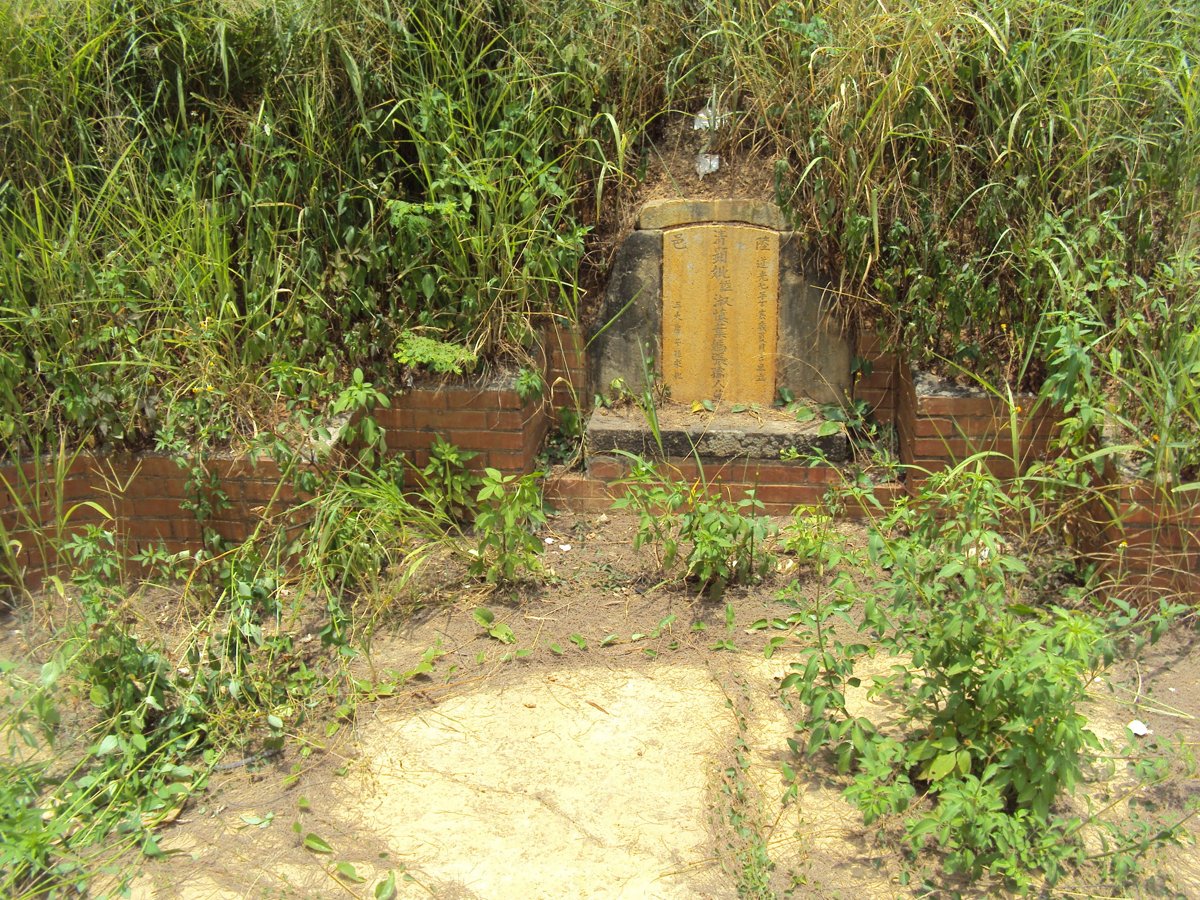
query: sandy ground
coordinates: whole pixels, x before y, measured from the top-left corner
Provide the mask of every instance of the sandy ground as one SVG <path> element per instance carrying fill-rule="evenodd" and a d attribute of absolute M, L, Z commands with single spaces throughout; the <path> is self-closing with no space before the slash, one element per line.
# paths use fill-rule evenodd
<path fill-rule="evenodd" d="M 441 651 L 433 670 L 387 697 L 360 705 L 355 721 L 332 734 L 313 722 L 268 763 L 214 773 L 210 785 L 159 838 L 165 858 L 128 860 L 134 898 L 369 898 L 391 873 L 400 898 L 670 898 L 995 896 L 996 886 L 969 886 L 940 879 L 932 858 L 906 868 L 896 843 L 899 821 L 868 828 L 840 793 L 847 783 L 822 762 L 797 760 L 788 747 L 794 720 L 777 692 L 779 681 L 803 649 L 796 641 L 763 658 L 772 631 L 753 624 L 786 613 L 777 594 L 797 573 L 778 573 L 756 588 L 730 589 L 719 601 L 701 599 L 681 583 L 663 584 L 647 551 L 633 552 L 631 522 L 564 517 L 551 521 L 547 581 L 514 594 L 423 591 L 419 600 L 397 598 L 395 617 L 381 624 L 363 672 L 406 671 L 432 646 Z M 1110 808 L 1108 815 L 1170 813 L 1198 800 L 1200 785 L 1185 756 L 1200 738 L 1200 652 L 1185 627 L 1097 685 L 1088 718 L 1117 761 L 1089 769 L 1089 781 L 1072 801 L 1081 813 Z M 1162 789 L 1128 796 L 1127 723 L 1136 716 L 1150 727 L 1143 749 L 1176 743 L 1178 772 Z M 1200 863 L 1193 846 L 1167 848 L 1149 863 L 1140 895 L 1200 897 Z M 505 645 L 486 635 L 471 614 L 483 604 L 512 627 L 516 642 Z M 895 711 L 875 705 L 862 687 L 847 694 L 850 712 L 887 720 Z M 785 762 L 799 771 L 796 802 L 783 803 Z M 1071 896 L 1113 896 L 1103 885 L 1071 884 Z M 884 673 L 890 660 L 875 658 L 864 675 Z M 454 573 L 434 569 L 429 576 L 441 584 Z"/>

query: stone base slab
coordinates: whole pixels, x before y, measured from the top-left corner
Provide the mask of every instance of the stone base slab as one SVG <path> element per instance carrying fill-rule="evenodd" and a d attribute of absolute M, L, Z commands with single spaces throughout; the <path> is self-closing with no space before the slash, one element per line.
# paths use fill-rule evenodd
<path fill-rule="evenodd" d="M 614 409 L 597 408 L 588 422 L 587 435 L 589 453 L 604 454 L 621 451 L 654 458 L 699 456 L 706 459 L 735 459 L 780 460 L 784 451 L 793 449 L 803 456 L 819 452 L 833 463 L 848 459 L 849 445 L 845 434 L 819 435 L 820 420 L 801 422 L 780 410 L 731 412 L 724 411 L 692 413 L 684 407 L 675 407 L 668 404 L 656 413 L 659 441 L 642 410 L 636 406 Z"/>

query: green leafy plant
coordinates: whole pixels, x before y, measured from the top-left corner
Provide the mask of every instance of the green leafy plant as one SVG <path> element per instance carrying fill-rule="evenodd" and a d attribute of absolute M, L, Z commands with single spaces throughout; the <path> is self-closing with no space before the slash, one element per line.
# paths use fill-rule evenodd
<path fill-rule="evenodd" d="M 460 345 L 442 341 L 410 331 L 402 331 L 399 336 L 394 356 L 400 364 L 413 369 L 426 369 L 435 373 L 445 375 L 461 375 L 473 369 L 478 361 L 476 355 L 467 348 Z"/>
<path fill-rule="evenodd" d="M 510 626 L 502 622 L 496 622 L 494 613 L 486 607 L 480 607 L 473 610 L 472 617 L 488 636 L 504 644 L 514 644 L 515 636 Z"/>
<path fill-rule="evenodd" d="M 1088 611 L 1080 588 L 1068 588 L 1063 602 L 1043 606 L 1030 604 L 1032 575 L 1000 529 L 1005 522 L 1039 522 L 1037 509 L 1020 480 L 1009 492 L 979 466 L 965 467 L 934 477 L 912 502 L 900 502 L 870 535 L 868 567 L 884 573 L 865 600 L 845 569 L 806 610 L 802 620 L 814 645 L 784 679 L 783 690 L 795 692 L 804 712 L 794 749 L 811 755 L 822 749 L 833 754 L 840 772 L 854 776 L 845 794 L 861 809 L 868 824 L 888 815 L 905 814 L 906 841 L 915 853 L 931 845 L 941 851 L 947 870 L 975 877 L 987 871 L 1027 887 L 1034 871 L 1055 882 L 1067 866 L 1085 861 L 1079 822 L 1057 814 L 1055 801 L 1079 782 L 1086 755 L 1101 748 L 1080 708 L 1089 686 L 1113 660 L 1118 640 L 1140 635 L 1158 637 L 1177 610 L 1168 606 L 1146 616 L 1127 606 L 1107 615 Z M 899 705 L 906 713 L 903 739 L 846 710 L 845 689 L 859 683 L 854 664 L 868 652 L 867 641 L 844 644 L 829 626 L 835 617 L 872 636 L 894 658 L 893 675 L 875 679 L 875 693 Z"/>
<path fill-rule="evenodd" d="M 546 521 L 536 472 L 524 476 L 506 475 L 491 467 L 485 469 L 482 486 L 477 497 L 478 509 L 475 520 L 475 530 L 478 540 L 471 565 L 471 572 L 491 582 L 512 583 L 521 573 L 536 575 L 541 572 L 542 543 L 535 533 Z"/>
<path fill-rule="evenodd" d="M 853 399 L 841 404 L 829 404 L 822 407 L 822 413 L 824 420 L 819 427 L 818 434 L 823 437 L 844 430 L 854 447 L 869 447 L 878 433 L 878 426 L 872 419 L 866 401 L 859 399 Z"/>
<path fill-rule="evenodd" d="M 354 368 L 350 384 L 341 390 L 332 405 L 331 410 L 334 415 L 349 415 L 350 419 L 342 431 L 341 438 L 345 444 L 355 449 L 363 465 L 369 468 L 384 457 L 387 450 L 386 433 L 371 413 L 377 408 L 390 406 L 386 395 L 365 379 L 361 368 Z"/>
<path fill-rule="evenodd" d="M 634 540 L 635 550 L 650 544 L 660 569 L 669 573 L 685 550 L 685 577 L 697 583 L 701 589 L 718 597 L 730 583 L 750 583 L 766 574 L 775 562 L 768 543 L 778 529 L 769 519 L 758 514 L 764 506 L 751 490 L 744 499 L 735 502 L 711 495 L 702 480 L 691 485 L 663 478 L 654 465 L 632 454 L 624 454 L 631 467 L 621 482 L 622 493 L 614 502 L 613 509 L 635 511 L 638 517 L 638 530 Z"/>
<path fill-rule="evenodd" d="M 472 514 L 476 500 L 475 494 L 480 486 L 480 478 L 468 470 L 465 464 L 479 455 L 473 452 L 461 450 L 439 436 L 435 437 L 430 449 L 430 460 L 421 471 L 422 494 L 429 503 L 456 521 L 464 521 Z"/>
<path fill-rule="evenodd" d="M 667 572 L 674 566 L 679 550 L 679 523 L 677 513 L 687 500 L 687 495 L 680 484 L 662 479 L 654 465 L 642 458 L 630 454 L 624 456 L 631 468 L 621 482 L 621 493 L 613 503 L 615 510 L 632 510 L 638 515 L 638 527 L 633 546 L 636 552 L 649 543 L 653 551 L 658 567 Z"/>
<path fill-rule="evenodd" d="M 37 683 L 23 682 L 9 663 L 0 666 L 8 684 L 2 707 L 5 713 L 3 735 L 10 753 L 0 765 L 3 799 L 10 803 L 3 814 L 4 850 L 0 852 L 0 886 L 8 896 L 53 891 L 87 879 L 89 854 L 116 833 L 118 842 L 153 852 L 156 846 L 151 829 L 205 782 L 202 772 L 186 764 L 186 757 L 198 746 L 208 722 L 208 711 L 193 705 L 162 650 L 141 640 L 121 613 L 122 562 L 112 531 L 88 524 L 68 538 L 64 550 L 75 566 L 72 579 L 77 595 L 79 617 L 69 636 L 43 666 Z M 73 687 L 94 710 L 95 722 L 86 731 L 82 753 L 65 768 L 54 757 L 70 747 L 59 732 L 62 691 Z M 18 741 L 42 756 L 39 762 L 21 762 L 12 742 Z"/>
<path fill-rule="evenodd" d="M 734 502 L 719 498 L 694 497 L 687 510 L 680 516 L 679 533 L 682 539 L 692 544 L 686 559 L 688 577 L 698 582 L 702 589 L 718 597 L 728 584 L 749 584 L 767 574 L 774 565 L 775 557 L 770 551 L 768 541 L 776 532 L 775 524 L 759 513 L 764 506 L 751 489 L 744 499 Z"/>
<path fill-rule="evenodd" d="M 515 382 L 515 388 L 523 403 L 535 399 L 539 399 L 544 395 L 546 388 L 545 380 L 539 372 L 532 368 L 524 367 L 518 372 Z"/>

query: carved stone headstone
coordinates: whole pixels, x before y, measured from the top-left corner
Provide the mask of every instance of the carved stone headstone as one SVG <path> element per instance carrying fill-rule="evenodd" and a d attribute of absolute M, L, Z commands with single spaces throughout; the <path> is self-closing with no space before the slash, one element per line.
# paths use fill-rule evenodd
<path fill-rule="evenodd" d="M 616 378 L 634 392 L 644 389 L 647 371 L 668 388 L 670 400 L 687 403 L 698 400 L 769 405 L 781 386 L 821 403 L 844 402 L 851 383 L 849 337 L 830 317 L 827 291 L 809 275 L 799 240 L 788 231 L 778 206 L 756 200 L 660 200 L 644 206 L 636 230 L 619 249 L 589 349 L 590 376 L 596 392 L 607 393 Z"/>
<path fill-rule="evenodd" d="M 672 399 L 683 403 L 705 399 L 770 404 L 775 396 L 778 311 L 779 233 L 741 224 L 686 225 L 669 231 L 663 247 L 662 316 L 662 377 Z"/>

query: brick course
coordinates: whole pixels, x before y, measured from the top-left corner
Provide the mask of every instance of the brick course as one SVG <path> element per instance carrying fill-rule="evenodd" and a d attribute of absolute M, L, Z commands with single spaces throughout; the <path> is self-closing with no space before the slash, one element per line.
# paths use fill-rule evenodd
<path fill-rule="evenodd" d="M 162 541 L 170 551 L 198 549 L 203 530 L 185 504 L 189 475 L 173 459 L 159 455 L 94 457 L 82 453 L 58 470 L 51 459 L 0 467 L 0 521 L 11 540 L 20 541 L 19 563 L 36 578 L 58 564 L 44 538 L 30 531 L 28 518 L 49 524 L 74 507 L 67 531 L 101 523 L 114 528 L 130 553 Z M 578 333 L 553 325 L 546 330 L 543 343 L 549 399 L 523 402 L 515 390 L 501 383 L 425 385 L 398 395 L 375 415 L 393 452 L 401 452 L 418 468 L 428 463 L 430 447 L 437 436 L 478 455 L 468 464 L 477 471 L 488 465 L 510 475 L 530 472 L 558 408 L 589 398 L 583 341 Z M 1009 405 L 997 397 L 920 395 L 909 370 L 871 334 L 858 339 L 858 357 L 872 361 L 872 371 L 857 380 L 853 396 L 865 400 L 878 421 L 896 425 L 901 461 L 911 467 L 906 484 L 877 485 L 873 493 L 885 508 L 897 497 L 921 484 L 921 472 L 941 470 L 980 452 L 994 453 L 988 464 L 999 477 L 1013 477 L 1015 468 L 1049 456 L 1057 420 L 1056 410 L 1037 407 L 1031 398 L 1017 398 L 1017 448 L 1013 448 Z M 1114 482 L 1079 507 L 1077 545 L 1094 555 L 1111 573 L 1127 575 L 1126 589 L 1133 595 L 1164 587 L 1193 594 L 1200 586 L 1200 501 L 1145 484 Z M 817 504 L 844 475 L 836 468 L 773 460 L 697 460 L 668 459 L 662 470 L 677 480 L 701 482 L 735 500 L 753 490 L 771 514 L 787 514 L 797 505 Z M 231 503 L 206 523 L 230 540 L 244 540 L 264 519 L 279 516 L 300 500 L 272 460 L 214 457 L 203 462 Z M 550 503 L 582 511 L 607 510 L 620 491 L 627 464 L 618 457 L 592 456 L 586 474 L 554 472 L 545 481 L 545 496 Z M 850 504 L 848 517 L 874 516 L 878 509 Z M 83 501 L 97 502 L 114 516 L 112 523 Z M 60 496 L 52 496 L 55 482 L 61 483 Z"/>

